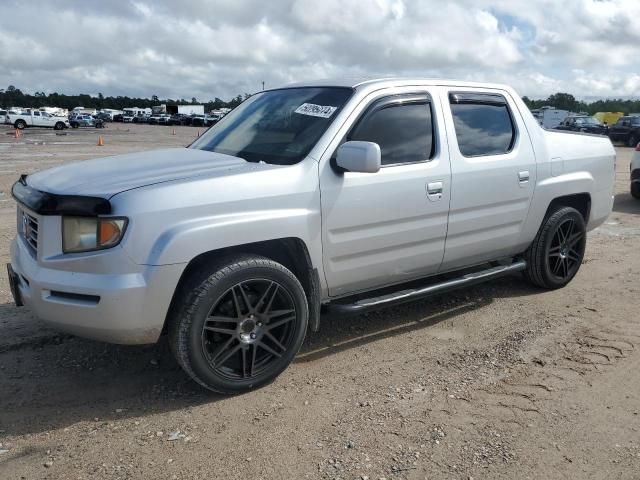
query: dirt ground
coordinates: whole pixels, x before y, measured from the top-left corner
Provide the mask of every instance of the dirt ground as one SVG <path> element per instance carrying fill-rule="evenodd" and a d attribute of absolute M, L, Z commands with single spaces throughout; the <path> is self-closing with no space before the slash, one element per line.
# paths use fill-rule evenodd
<path fill-rule="evenodd" d="M 235 397 L 215 397 L 189 380 L 170 355 L 165 339 L 155 346 L 133 347 L 105 345 L 48 330 L 24 308 L 13 307 L 6 279 L 0 276 L 0 479 L 212 479 L 278 478 L 365 479 L 556 479 L 640 479 L 640 204 L 627 193 L 631 149 L 618 148 L 615 210 L 606 224 L 590 234 L 584 263 L 576 279 L 563 290 L 548 292 L 530 287 L 519 275 L 437 298 L 354 317 L 323 317 L 320 334 L 311 335 L 294 363 L 277 381 L 261 390 Z M 111 124 L 103 131 L 28 131 L 16 141 L 8 128 L 0 128 L 0 255 L 5 263 L 15 228 L 15 207 L 8 190 L 19 174 L 98 156 L 190 143 L 198 129 L 154 126 Z M 106 146 L 96 147 L 97 135 L 103 135 Z"/>

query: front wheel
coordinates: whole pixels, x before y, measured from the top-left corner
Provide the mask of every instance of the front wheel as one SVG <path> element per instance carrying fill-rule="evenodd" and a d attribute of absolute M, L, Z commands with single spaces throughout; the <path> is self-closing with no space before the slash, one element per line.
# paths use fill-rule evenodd
<path fill-rule="evenodd" d="M 586 229 L 585 222 L 580 212 L 571 207 L 561 207 L 546 218 L 530 247 L 525 253 L 527 264 L 525 275 L 530 282 L 542 288 L 555 289 L 563 287 L 571 281 L 578 271 L 583 260 L 586 244 Z"/>
<path fill-rule="evenodd" d="M 629 136 L 627 140 L 627 146 L 632 148 L 637 146 L 637 145 L 640 140 L 633 134 Z"/>
<path fill-rule="evenodd" d="M 636 199 L 640 199 L 640 182 L 635 182 L 631 184 L 630 192 L 632 196 Z"/>
<path fill-rule="evenodd" d="M 65 126 L 66 125 L 62 122 L 57 122 L 54 126 L 54 130 L 63 130 Z"/>
<path fill-rule="evenodd" d="M 225 394 L 240 393 L 267 384 L 277 377 L 290 363 L 303 343 L 308 323 L 308 306 L 304 290 L 295 275 L 278 262 L 259 256 L 240 256 L 226 260 L 193 273 L 176 292 L 169 319 L 169 342 L 178 363 L 194 380 L 210 390 Z"/>

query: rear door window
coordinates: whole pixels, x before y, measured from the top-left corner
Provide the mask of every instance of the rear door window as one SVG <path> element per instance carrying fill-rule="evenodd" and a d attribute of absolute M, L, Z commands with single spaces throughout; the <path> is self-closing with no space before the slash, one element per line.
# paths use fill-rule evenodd
<path fill-rule="evenodd" d="M 516 132 L 511 114 L 505 98 L 501 95 L 472 93 L 450 93 L 450 103 L 458 144 L 461 154 L 468 157 L 506 154 L 512 149 L 515 142 Z"/>

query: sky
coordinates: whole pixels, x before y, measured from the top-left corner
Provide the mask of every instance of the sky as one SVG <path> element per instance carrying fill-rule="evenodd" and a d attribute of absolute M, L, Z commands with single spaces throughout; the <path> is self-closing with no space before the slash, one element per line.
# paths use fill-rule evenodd
<path fill-rule="evenodd" d="M 264 81 L 267 88 L 313 79 L 405 76 L 456 79 L 507 83 L 531 98 L 544 98 L 560 90 L 582 98 L 640 97 L 640 0 L 209 0 L 111 0 L 107 1 L 57 0 L 1 0 L 0 5 L 0 89 L 12 84 L 26 92 L 80 93 L 169 98 L 225 99 L 260 90 Z"/>

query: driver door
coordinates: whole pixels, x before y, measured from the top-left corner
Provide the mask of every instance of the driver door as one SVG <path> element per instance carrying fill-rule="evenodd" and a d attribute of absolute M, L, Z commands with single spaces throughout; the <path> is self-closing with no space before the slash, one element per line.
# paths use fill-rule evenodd
<path fill-rule="evenodd" d="M 352 115 L 353 123 L 345 125 L 321 162 L 320 170 L 323 250 L 324 268 L 330 296 L 341 296 L 360 291 L 407 281 L 437 272 L 443 260 L 449 207 L 451 174 L 446 140 L 439 105 L 432 97 L 432 91 L 413 91 L 397 95 L 374 94 Z M 331 157 L 341 142 L 352 140 L 377 142 L 382 152 L 382 168 L 376 173 L 338 172 L 331 164 Z"/>

